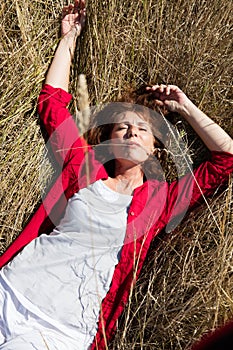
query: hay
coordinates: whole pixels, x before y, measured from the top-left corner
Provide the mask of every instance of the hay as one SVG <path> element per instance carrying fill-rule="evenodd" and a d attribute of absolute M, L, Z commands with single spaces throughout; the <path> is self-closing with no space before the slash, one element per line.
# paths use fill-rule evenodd
<path fill-rule="evenodd" d="M 231 0 L 210 2 L 193 0 L 131 1 L 105 1 L 89 0 L 87 6 L 88 19 L 85 31 L 79 41 L 72 69 L 70 89 L 74 94 L 77 90 L 77 78 L 80 73 L 86 74 L 91 105 L 118 99 L 127 85 L 136 86 L 142 83 L 155 82 L 173 83 L 181 87 L 201 109 L 211 116 L 232 135 L 231 95 L 232 59 L 231 13 L 232 5 Z M 231 186 L 220 196 L 210 201 L 210 207 L 220 228 L 220 233 L 206 206 L 191 214 L 175 232 L 156 242 L 133 295 L 129 308 L 121 319 L 120 328 L 113 345 L 113 349 L 185 349 L 209 329 L 223 323 L 233 316 L 232 281 L 233 264 L 232 257 L 232 207 Z M 44 155 L 44 147 L 36 110 L 37 97 L 46 72 L 59 39 L 59 15 L 64 2 L 51 0 L 29 1 L 5 0 L 0 6 L 1 37 L 0 42 L 1 61 L 0 66 L 1 79 L 0 84 L 0 122 L 1 152 L 0 157 L 1 191 L 0 238 L 2 252 L 17 235 L 35 210 L 45 186 L 53 174 L 51 167 L 48 162 L 41 166 Z M 206 150 L 186 125 L 194 161 L 201 160 Z"/>

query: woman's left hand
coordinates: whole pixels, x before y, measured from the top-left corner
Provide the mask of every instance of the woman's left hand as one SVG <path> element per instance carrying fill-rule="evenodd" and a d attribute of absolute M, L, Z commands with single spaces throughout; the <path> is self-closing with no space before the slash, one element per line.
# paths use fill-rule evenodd
<path fill-rule="evenodd" d="M 182 113 L 188 106 L 191 102 L 181 89 L 174 85 L 166 85 L 160 84 L 162 85 L 154 85 L 151 87 L 147 87 L 146 90 L 154 95 L 155 101 L 157 105 L 161 107 L 165 107 L 168 110 L 174 112 Z"/>
<path fill-rule="evenodd" d="M 154 96 L 156 104 L 159 106 L 164 107 L 170 111 L 177 112 L 186 119 L 196 132 L 210 151 L 215 151 L 228 152 L 233 154 L 233 141 L 229 135 L 218 125 L 212 120 L 204 113 L 185 95 L 181 89 L 174 85 L 154 85 L 145 89 Z"/>

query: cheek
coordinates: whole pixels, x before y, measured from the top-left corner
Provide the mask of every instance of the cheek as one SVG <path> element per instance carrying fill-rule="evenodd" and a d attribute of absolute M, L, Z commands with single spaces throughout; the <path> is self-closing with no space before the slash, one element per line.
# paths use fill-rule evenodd
<path fill-rule="evenodd" d="M 119 136 L 113 135 L 113 137 L 108 141 L 110 141 L 109 144 L 109 153 L 113 154 L 113 155 L 117 156 L 117 155 L 119 152 L 120 146 L 119 148 L 120 141 Z"/>
<path fill-rule="evenodd" d="M 151 134 L 149 137 L 148 135 L 145 141 L 146 146 L 150 149 L 152 150 L 154 148 L 156 140 L 155 139 Z"/>
<path fill-rule="evenodd" d="M 111 133 L 111 137 L 109 141 L 109 147 L 111 148 L 109 148 L 112 153 L 114 153 L 113 150 L 117 150 L 117 145 L 122 144 L 120 143 L 124 142 L 126 132 L 124 131 L 126 130 L 122 130 L 120 131 L 116 131 Z M 119 149 L 119 146 L 118 147 Z"/>

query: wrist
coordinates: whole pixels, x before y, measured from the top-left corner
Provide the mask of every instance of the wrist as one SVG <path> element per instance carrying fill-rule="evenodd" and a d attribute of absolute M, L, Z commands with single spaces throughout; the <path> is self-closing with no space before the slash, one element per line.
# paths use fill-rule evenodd
<path fill-rule="evenodd" d="M 194 115 L 197 111 L 201 111 L 199 109 L 191 100 L 187 99 L 187 101 L 183 104 L 182 109 L 178 112 L 182 115 L 181 116 L 187 119 L 192 117 L 192 115 Z"/>
<path fill-rule="evenodd" d="M 67 33 L 62 37 L 60 41 L 60 45 L 66 50 L 68 50 L 71 55 L 71 59 L 72 58 L 75 50 L 76 44 L 76 40 L 77 38 L 69 33 Z"/>
<path fill-rule="evenodd" d="M 79 37 L 81 33 L 81 29 L 79 27 L 73 26 L 70 30 L 65 33 L 62 33 L 62 38 L 66 38 L 66 40 L 72 42 L 72 40 L 75 44 L 78 37 Z"/>
<path fill-rule="evenodd" d="M 74 33 L 68 32 L 70 33 L 67 33 L 63 35 L 62 34 L 61 41 L 62 41 L 71 48 L 76 46 L 76 43 L 77 37 Z"/>

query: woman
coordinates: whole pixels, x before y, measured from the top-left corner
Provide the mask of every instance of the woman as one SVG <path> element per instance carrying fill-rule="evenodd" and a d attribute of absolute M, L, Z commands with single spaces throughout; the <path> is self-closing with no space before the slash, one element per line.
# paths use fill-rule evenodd
<path fill-rule="evenodd" d="M 121 104 L 116 113 L 111 113 L 113 106 L 108 106 L 100 113 L 87 134 L 87 138 L 92 144 L 101 143 L 101 147 L 109 151 L 103 156 L 105 164 L 100 164 L 98 150 L 92 149 L 83 138 L 79 136 L 75 124 L 66 107 L 72 97 L 68 93 L 70 65 L 77 38 L 80 34 L 85 22 L 85 0 L 77 0 L 74 4 L 63 9 L 62 36 L 39 97 L 38 110 L 42 122 L 46 129 L 55 156 L 61 167 L 62 172 L 30 222 L 1 258 L 1 277 L 0 291 L 2 295 L 0 309 L 0 349 L 60 349 L 105 349 L 115 330 L 117 320 L 122 312 L 141 269 L 151 241 L 174 217 L 182 216 L 187 208 L 191 209 L 203 196 L 209 195 L 222 183 L 226 180 L 232 171 L 233 143 L 228 135 L 193 104 L 178 87 L 172 85 L 148 86 L 147 91 L 158 105 L 179 113 L 188 121 L 212 153 L 212 160 L 201 164 L 194 172 L 170 184 L 150 178 L 145 169 L 145 164 L 153 154 L 158 141 L 154 134 L 154 128 L 150 112 L 143 107 L 136 107 L 129 104 Z M 9 261 L 23 246 L 27 246 L 13 260 Z"/>

